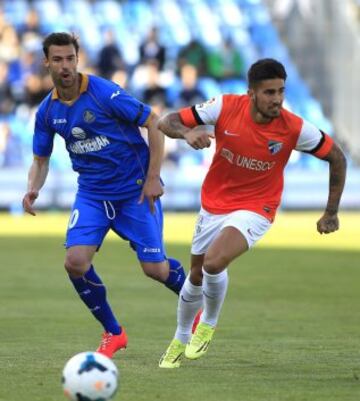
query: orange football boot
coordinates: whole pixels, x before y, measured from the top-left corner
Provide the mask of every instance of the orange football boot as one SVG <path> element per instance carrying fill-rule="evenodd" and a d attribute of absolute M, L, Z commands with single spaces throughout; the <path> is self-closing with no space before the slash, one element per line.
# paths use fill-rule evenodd
<path fill-rule="evenodd" d="M 115 352 L 119 350 L 127 347 L 128 339 L 125 331 L 122 327 L 122 332 L 118 335 L 107 332 L 103 332 L 101 343 L 96 351 L 110 358 L 112 358 Z"/>

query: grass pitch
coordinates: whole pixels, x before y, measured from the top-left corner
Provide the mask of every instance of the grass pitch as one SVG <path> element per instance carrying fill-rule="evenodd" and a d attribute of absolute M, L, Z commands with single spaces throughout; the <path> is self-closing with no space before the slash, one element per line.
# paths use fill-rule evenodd
<path fill-rule="evenodd" d="M 114 401 L 326 401 L 358 401 L 360 392 L 360 326 L 359 311 L 360 255 L 358 215 L 344 216 L 342 230 L 330 237 L 318 236 L 314 231 L 317 214 L 281 215 L 262 244 L 237 260 L 230 268 L 230 285 L 217 331 L 207 356 L 198 361 L 184 361 L 182 367 L 176 370 L 160 370 L 157 366 L 158 360 L 171 339 L 175 328 L 176 297 L 162 286 L 143 276 L 134 255 L 125 243 L 110 236 L 96 257 L 95 264 L 107 286 L 112 306 L 122 324 L 126 327 L 129 337 L 129 349 L 116 355 L 115 360 L 120 372 L 120 389 Z M 15 218 L 3 215 L 0 219 L 0 250 L 2 271 L 0 289 L 0 401 L 65 401 L 60 384 L 61 372 L 66 360 L 76 353 L 97 347 L 102 329 L 78 299 L 71 286 L 62 267 L 64 251 L 62 246 L 67 217 L 62 215 L 38 216 L 34 218 Z M 189 242 L 194 215 L 166 218 L 166 237 L 169 243 L 168 254 L 179 258 L 188 266 Z"/>

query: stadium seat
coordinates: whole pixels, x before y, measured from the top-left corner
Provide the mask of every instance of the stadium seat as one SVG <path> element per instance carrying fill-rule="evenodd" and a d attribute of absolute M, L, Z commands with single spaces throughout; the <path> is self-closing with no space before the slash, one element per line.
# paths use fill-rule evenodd
<path fill-rule="evenodd" d="M 123 18 L 122 9 L 122 5 L 117 2 L 113 0 L 104 0 L 100 1 L 94 2 L 93 7 L 93 14 L 97 16 L 98 22 L 105 27 L 111 27 L 115 26 L 121 22 Z"/>
<path fill-rule="evenodd" d="M 217 96 L 221 94 L 221 89 L 219 85 L 214 79 L 206 77 L 200 77 L 198 81 L 198 85 L 200 90 L 204 93 L 205 98 L 209 99 L 215 96 Z"/>
<path fill-rule="evenodd" d="M 165 44 L 170 50 L 173 45 L 176 49 L 187 44 L 188 44 L 191 39 L 191 33 L 185 21 L 183 13 L 177 2 L 171 0 L 167 1 L 159 1 L 159 7 L 158 9 L 163 22 L 162 29 L 168 34 L 165 37 Z"/>
<path fill-rule="evenodd" d="M 243 94 L 247 93 L 247 85 L 246 81 L 239 79 L 226 79 L 220 83 L 221 92 L 224 93 L 230 93 Z"/>
<path fill-rule="evenodd" d="M 66 24 L 63 18 L 62 11 L 59 4 L 58 0 L 37 0 L 32 3 L 34 8 L 37 12 L 39 16 L 39 21 L 41 26 L 45 32 L 58 31 L 62 31 L 66 29 Z"/>
<path fill-rule="evenodd" d="M 21 28 L 24 22 L 24 17 L 27 13 L 29 9 L 29 3 L 25 0 L 4 0 L 2 5 L 0 4 L 5 15 L 7 20 L 17 28 Z"/>

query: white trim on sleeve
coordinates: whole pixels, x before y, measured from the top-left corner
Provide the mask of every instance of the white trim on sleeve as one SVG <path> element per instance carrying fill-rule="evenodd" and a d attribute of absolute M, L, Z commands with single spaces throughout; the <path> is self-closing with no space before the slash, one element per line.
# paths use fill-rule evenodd
<path fill-rule="evenodd" d="M 316 147 L 320 142 L 322 138 L 322 134 L 318 128 L 308 121 L 304 119 L 301 131 L 296 145 L 295 149 L 299 151 L 310 151 L 316 148 Z"/>
<path fill-rule="evenodd" d="M 217 96 L 203 103 L 195 105 L 195 109 L 203 123 L 206 125 L 215 125 L 220 115 L 222 109 L 223 97 L 221 96 Z"/>

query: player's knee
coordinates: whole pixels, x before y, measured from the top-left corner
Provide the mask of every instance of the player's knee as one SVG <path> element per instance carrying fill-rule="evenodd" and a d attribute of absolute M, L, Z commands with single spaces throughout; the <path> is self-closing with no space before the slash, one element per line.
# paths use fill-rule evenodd
<path fill-rule="evenodd" d="M 163 262 L 159 263 L 141 263 L 143 270 L 143 271 L 146 276 L 158 281 L 163 282 L 168 278 L 169 273 L 169 269 L 167 263 Z"/>
<path fill-rule="evenodd" d="M 212 274 L 217 274 L 224 270 L 229 263 L 229 261 L 226 257 L 225 255 L 220 254 L 214 255 L 216 254 L 212 254 L 208 255 L 205 255 L 203 268 L 207 273 Z"/>
<path fill-rule="evenodd" d="M 73 277 L 80 277 L 84 275 L 89 268 L 90 267 L 90 263 L 83 257 L 79 255 L 73 254 L 68 254 L 66 257 L 65 261 L 64 266 L 68 274 Z"/>

